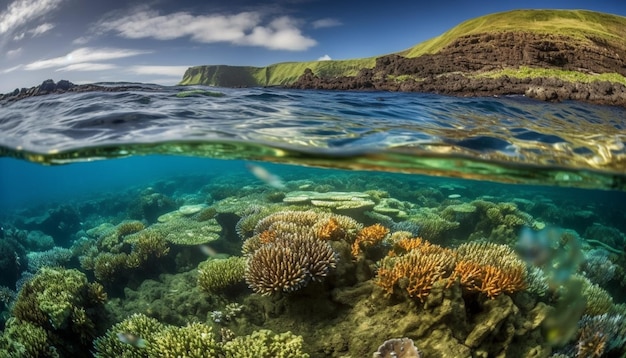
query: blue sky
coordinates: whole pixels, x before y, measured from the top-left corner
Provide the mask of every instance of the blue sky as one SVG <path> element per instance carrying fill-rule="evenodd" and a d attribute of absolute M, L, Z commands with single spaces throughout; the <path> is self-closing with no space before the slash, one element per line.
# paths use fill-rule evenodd
<path fill-rule="evenodd" d="M 626 16 L 626 1 L 535 0 L 521 1 L 480 1 L 440 0 L 432 2 L 402 1 L 281 0 L 264 2 L 245 0 L 214 1 L 168 0 L 138 1 L 108 0 L 4 0 L 0 4 L 0 92 L 8 92 L 19 87 L 30 87 L 50 78 L 55 80 L 66 79 L 76 83 L 104 81 L 132 81 L 173 84 L 179 81 L 187 67 L 205 64 L 221 64 L 263 66 L 277 62 L 366 57 L 399 51 L 438 35 L 465 20 L 490 13 L 522 8 L 553 8 L 594 10 Z"/>

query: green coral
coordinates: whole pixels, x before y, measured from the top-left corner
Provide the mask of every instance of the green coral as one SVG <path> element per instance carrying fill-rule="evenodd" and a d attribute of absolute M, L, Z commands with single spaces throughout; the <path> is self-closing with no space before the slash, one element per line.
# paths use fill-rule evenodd
<path fill-rule="evenodd" d="M 0 358 L 27 357 L 59 357 L 54 347 L 49 344 L 47 335 L 45 329 L 29 322 L 19 320 L 13 317 L 8 320 L 3 334 L 0 337 Z"/>
<path fill-rule="evenodd" d="M 608 292 L 596 284 L 593 283 L 585 277 L 576 275 L 576 279 L 582 280 L 582 290 L 581 295 L 586 299 L 586 307 L 584 313 L 591 316 L 601 315 L 609 312 L 613 306 L 613 298 Z"/>
<path fill-rule="evenodd" d="M 86 345 L 97 335 L 97 326 L 104 313 L 104 303 L 106 296 L 102 286 L 97 283 L 89 283 L 85 275 L 78 270 L 70 269 L 44 267 L 32 278 L 23 285 L 13 307 L 13 315 L 21 322 L 29 323 L 43 328 L 47 335 L 46 340 L 50 346 L 57 344 L 57 348 L 69 356 L 89 348 Z M 78 339 L 72 340 L 66 338 L 78 336 Z"/>
<path fill-rule="evenodd" d="M 242 257 L 231 257 L 226 259 L 210 259 L 201 263 L 198 267 L 199 274 L 198 279 L 198 285 L 203 291 L 211 293 L 221 290 L 229 286 L 243 281 L 246 264 L 246 259 Z"/>
<path fill-rule="evenodd" d="M 95 352 L 94 357 L 99 358 L 143 358 L 147 356 L 146 349 L 119 341 L 118 333 L 133 335 L 145 340 L 147 345 L 153 338 L 153 336 L 164 330 L 167 326 L 154 319 L 142 314 L 133 314 L 133 315 L 118 323 L 110 327 L 104 335 L 94 340 L 94 344 Z"/>
<path fill-rule="evenodd" d="M 183 327 L 169 326 L 154 335 L 147 343 L 146 349 L 148 357 L 173 358 L 183 357 L 190 358 L 217 357 L 220 350 L 219 344 L 216 341 L 211 327 L 201 323 L 191 323 Z"/>
<path fill-rule="evenodd" d="M 302 351 L 303 338 L 288 332 L 280 334 L 276 334 L 269 330 L 260 330 L 254 332 L 250 335 L 238 337 L 231 341 L 225 343 L 223 346 L 224 353 L 226 358 L 309 358 L 308 354 Z"/>

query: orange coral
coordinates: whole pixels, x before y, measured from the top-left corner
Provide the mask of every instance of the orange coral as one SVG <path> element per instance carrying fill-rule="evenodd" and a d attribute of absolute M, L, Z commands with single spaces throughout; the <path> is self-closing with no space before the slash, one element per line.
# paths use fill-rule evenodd
<path fill-rule="evenodd" d="M 461 286 L 466 290 L 472 292 L 481 292 L 485 294 L 490 298 L 494 298 L 502 293 L 510 294 L 526 288 L 525 271 L 520 267 L 514 267 L 507 270 L 491 265 L 482 265 L 472 261 L 464 260 L 460 260 L 456 265 L 453 273 L 450 277 L 450 284 L 459 277 Z"/>
<path fill-rule="evenodd" d="M 259 242 L 262 244 L 266 244 L 272 242 L 276 239 L 276 235 L 273 231 L 267 230 L 265 230 L 259 234 Z"/>
<path fill-rule="evenodd" d="M 389 233 L 389 229 L 377 223 L 372 225 L 365 227 L 359 231 L 352 245 L 352 254 L 355 258 L 361 251 L 361 247 L 372 246 L 383 240 L 388 233 Z"/>
<path fill-rule="evenodd" d="M 320 239 L 327 240 L 332 240 L 345 235 L 343 232 L 344 231 L 341 227 L 337 219 L 331 216 L 325 223 L 320 224 L 320 225 L 316 232 L 316 236 Z"/>
<path fill-rule="evenodd" d="M 413 242 L 408 245 L 414 248 L 404 255 L 397 256 L 393 250 L 381 261 L 381 265 L 377 273 L 377 277 L 375 283 L 384 290 L 387 294 L 391 294 L 395 286 L 397 285 L 405 289 L 410 297 L 423 301 L 430 291 L 434 283 L 450 274 L 454 265 L 455 257 L 451 250 L 430 243 L 419 239 L 411 239 Z M 405 278 L 407 281 L 400 281 Z"/>

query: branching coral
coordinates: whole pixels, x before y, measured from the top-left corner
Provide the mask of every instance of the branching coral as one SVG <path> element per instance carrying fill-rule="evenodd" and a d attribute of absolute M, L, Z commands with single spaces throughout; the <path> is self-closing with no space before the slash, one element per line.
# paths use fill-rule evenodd
<path fill-rule="evenodd" d="M 13 308 L 13 315 L 22 322 L 29 322 L 44 328 L 47 332 L 49 342 L 64 342 L 60 337 L 78 335 L 81 345 L 77 345 L 76 342 L 56 347 L 70 353 L 76 350 L 85 349 L 84 345 L 90 344 L 96 333 L 97 324 L 103 312 L 103 302 L 106 298 L 100 285 L 96 283 L 88 283 L 86 276 L 77 270 L 56 269 L 44 267 L 30 280 L 24 284 L 19 293 Z"/>
<path fill-rule="evenodd" d="M 460 245 L 456 250 L 457 262 L 451 280 L 459 278 L 462 287 L 471 292 L 482 292 L 492 299 L 503 293 L 509 294 L 526 289 L 527 266 L 508 245 L 502 245 L 486 242 L 471 242 Z"/>
<path fill-rule="evenodd" d="M 147 356 L 151 357 L 172 358 L 184 357 L 193 358 L 216 357 L 220 349 L 213 334 L 211 327 L 201 323 L 191 323 L 186 326 L 182 327 L 169 326 L 154 335 L 146 346 Z"/>
<path fill-rule="evenodd" d="M 145 348 L 123 342 L 119 339 L 118 334 L 132 336 L 138 339 L 142 339 L 146 342 L 150 342 L 153 336 L 164 330 L 166 326 L 155 319 L 146 316 L 142 314 L 134 314 L 124 320 L 110 327 L 104 335 L 99 337 L 94 340 L 95 358 L 115 358 L 119 357 L 130 358 L 143 358 L 147 356 Z"/>
<path fill-rule="evenodd" d="M 300 336 L 295 335 L 290 332 L 286 332 L 281 334 L 276 334 L 268 330 L 260 330 L 246 336 L 237 337 L 231 341 L 227 342 L 223 345 L 224 354 L 226 358 L 244 358 L 248 357 L 263 358 L 309 358 L 308 354 L 302 351 L 303 338 Z"/>
<path fill-rule="evenodd" d="M 331 269 L 336 267 L 336 255 L 332 248 L 327 242 L 319 240 L 311 236 L 298 236 L 294 237 L 279 237 L 274 241 L 264 245 L 249 255 L 245 275 L 246 282 L 254 291 L 263 295 L 267 295 L 277 292 L 289 292 L 297 290 L 305 286 L 312 280 L 319 281 L 325 277 Z"/>
<path fill-rule="evenodd" d="M 22 321 L 15 318 L 10 318 L 7 322 L 4 332 L 0 336 L 0 358 L 27 357 L 46 357 L 57 358 L 59 355 L 54 347 L 50 343 L 45 329 L 35 324 L 26 321 Z"/>
<path fill-rule="evenodd" d="M 375 225 L 368 226 L 359 231 L 356 237 L 354 242 L 352 243 L 351 252 L 354 257 L 357 257 L 361 251 L 362 248 L 373 246 L 377 244 L 383 240 L 387 235 L 389 233 L 389 229 L 379 224 L 373 224 Z"/>
<path fill-rule="evenodd" d="M 246 264 L 246 259 L 242 257 L 231 257 L 226 259 L 210 259 L 201 263 L 198 267 L 199 276 L 198 277 L 198 286 L 204 291 L 209 293 L 216 292 L 244 280 L 244 276 Z"/>
<path fill-rule="evenodd" d="M 454 255 L 452 251 L 444 248 L 416 238 L 417 239 L 402 239 L 411 249 L 405 254 L 397 256 L 398 252 L 391 250 L 389 254 L 381 260 L 375 283 L 383 289 L 387 294 L 391 294 L 395 287 L 400 287 L 405 289 L 409 296 L 423 301 L 429 293 L 434 283 L 439 280 L 449 275 L 454 265 Z"/>

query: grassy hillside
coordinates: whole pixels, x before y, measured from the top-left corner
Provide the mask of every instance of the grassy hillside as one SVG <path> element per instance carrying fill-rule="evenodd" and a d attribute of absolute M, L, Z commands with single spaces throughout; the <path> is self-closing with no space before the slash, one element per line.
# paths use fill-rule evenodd
<path fill-rule="evenodd" d="M 398 53 L 406 57 L 416 57 L 426 54 L 434 54 L 460 37 L 473 34 L 494 32 L 521 31 L 569 36 L 582 41 L 590 41 L 591 37 L 624 47 L 624 38 L 626 38 L 626 17 L 582 10 L 516 10 L 507 12 L 492 14 L 472 19 L 462 23 L 441 35 Z M 185 85 L 201 84 L 223 86 L 267 86 L 291 84 L 303 74 L 305 69 L 309 68 L 317 75 L 323 77 L 353 76 L 362 68 L 372 68 L 375 64 L 375 57 L 360 59 L 333 61 L 289 62 L 275 64 L 265 67 L 225 66 L 196 66 L 187 70 L 180 84 Z"/>
<path fill-rule="evenodd" d="M 587 42 L 590 35 L 611 42 L 623 42 L 626 37 L 626 17 L 583 10 L 515 10 L 513 11 L 491 14 L 466 21 L 439 36 L 424 42 L 399 53 L 407 57 L 417 57 L 422 55 L 435 53 L 451 43 L 459 37 L 474 34 L 493 32 L 520 31 L 570 36 Z"/>

